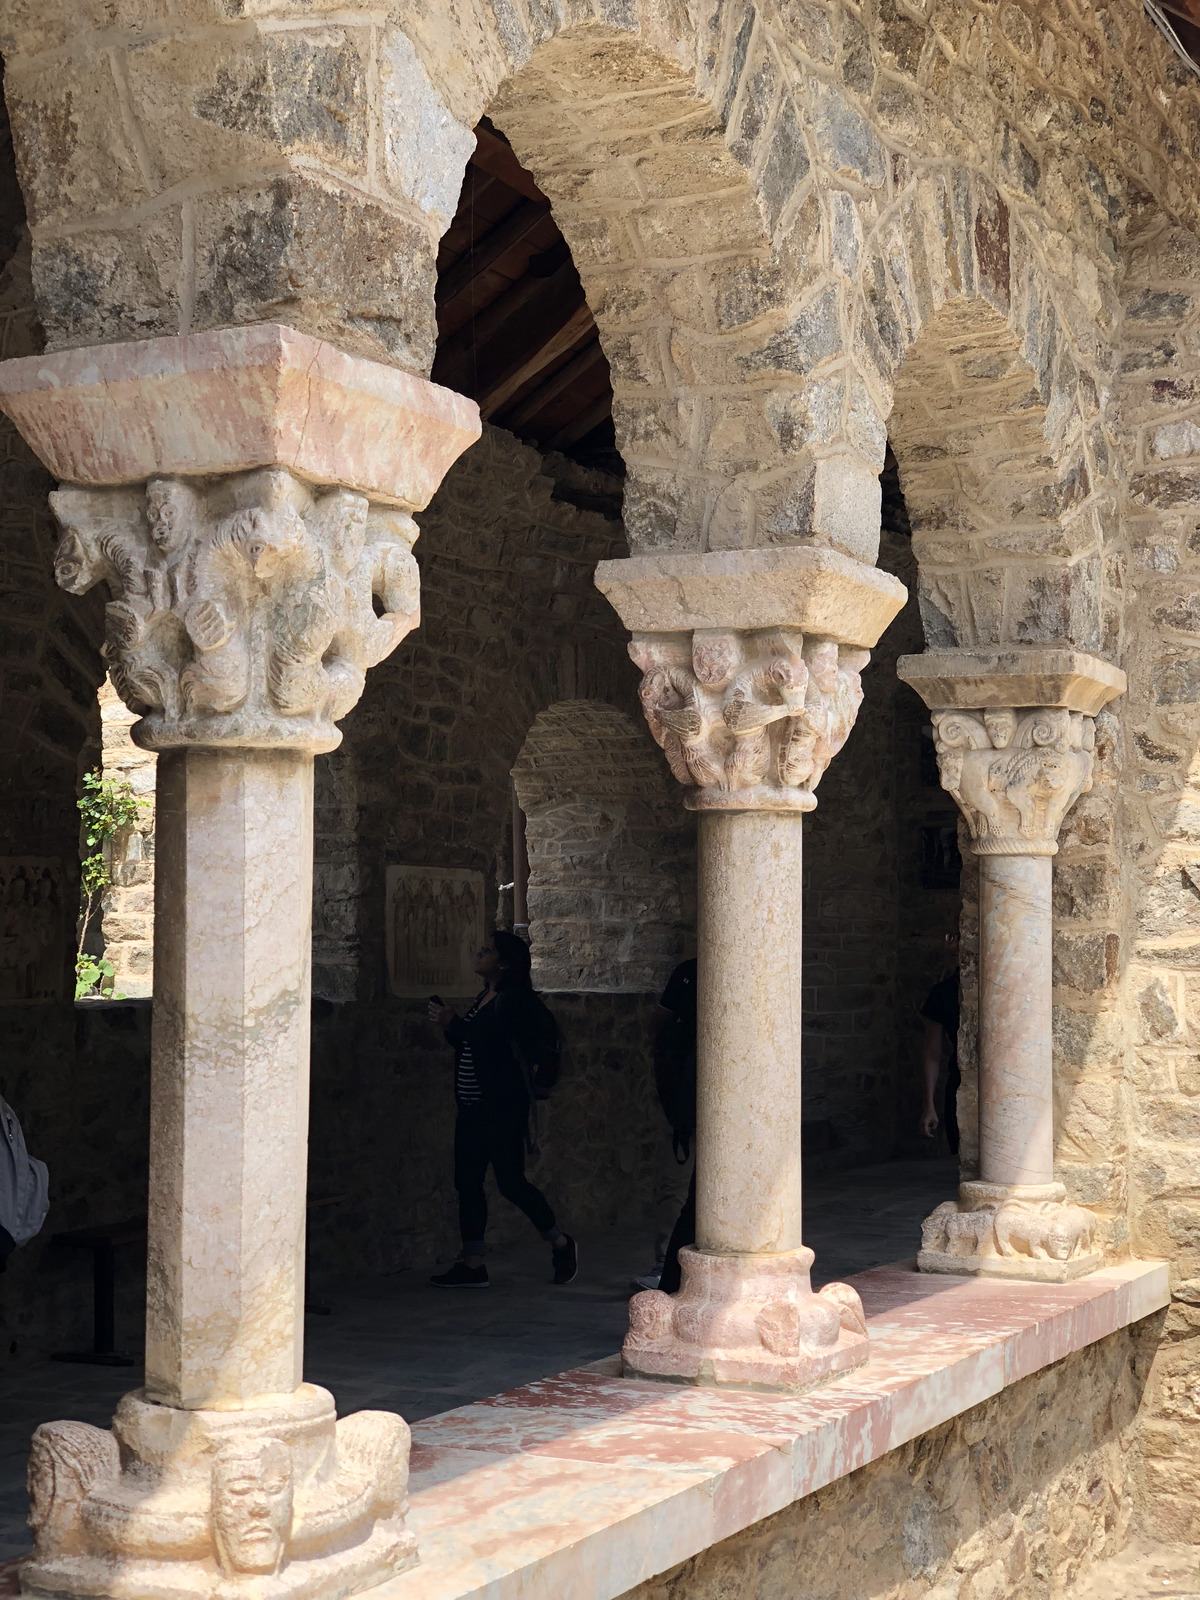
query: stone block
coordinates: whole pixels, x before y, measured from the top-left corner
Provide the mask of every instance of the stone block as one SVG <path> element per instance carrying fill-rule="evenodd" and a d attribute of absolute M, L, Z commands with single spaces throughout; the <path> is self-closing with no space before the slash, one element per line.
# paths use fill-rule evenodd
<path fill-rule="evenodd" d="M 1125 672 L 1088 653 L 1055 645 L 1024 645 L 990 649 L 928 649 L 919 656 L 902 656 L 897 663 L 897 674 L 914 688 L 932 709 L 1013 706 L 1062 706 L 1091 716 L 1126 690 Z"/>
<path fill-rule="evenodd" d="M 285 314 L 291 324 L 354 353 L 425 375 L 434 355 L 434 249 L 428 222 L 396 205 L 389 206 L 350 187 L 337 189 L 295 171 L 233 192 L 204 195 L 195 203 L 195 322 L 203 327 L 269 321 Z"/>
<path fill-rule="evenodd" d="M 477 410 L 471 401 L 403 372 L 351 356 L 287 327 L 268 325 L 67 352 L 51 357 L 17 359 L 0 365 L 0 403 L 56 476 L 74 484 L 135 484 L 155 475 L 231 473 L 266 465 L 284 465 L 312 483 L 347 485 L 388 504 L 419 509 L 426 504 L 450 463 L 478 436 Z"/>
<path fill-rule="evenodd" d="M 636 632 L 670 633 L 702 628 L 749 628 L 790 627 L 827 636 L 849 644 L 872 646 L 903 605 L 906 593 L 897 579 L 833 551 L 800 546 L 784 550 L 719 551 L 697 556 L 669 553 L 599 563 L 595 584 L 615 608 L 625 626 Z"/>
<path fill-rule="evenodd" d="M 306 156 L 365 176 L 369 134 L 367 80 L 371 42 L 368 30 L 326 25 L 317 30 L 247 33 L 219 30 L 199 42 L 194 35 L 169 34 L 127 52 L 123 61 L 139 123 L 165 188 L 194 178 L 198 172 L 261 167 L 277 162 L 280 156 Z"/>
<path fill-rule="evenodd" d="M 33 250 L 33 275 L 48 348 L 61 349 L 73 345 L 138 339 L 151 335 L 174 335 L 180 325 L 185 266 L 181 207 L 170 204 L 133 227 L 99 227 L 37 242 Z"/>

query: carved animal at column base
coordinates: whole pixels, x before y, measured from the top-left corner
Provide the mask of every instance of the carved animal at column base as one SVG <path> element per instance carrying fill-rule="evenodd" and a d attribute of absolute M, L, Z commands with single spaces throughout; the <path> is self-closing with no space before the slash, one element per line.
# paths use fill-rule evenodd
<path fill-rule="evenodd" d="M 20 1568 L 21 1593 L 32 1596 L 88 1596 L 92 1600 L 294 1600 L 357 1593 L 417 1564 L 416 1538 L 406 1527 L 409 1429 L 397 1414 L 363 1411 L 338 1421 L 331 1395 L 308 1384 L 258 1410 L 186 1411 L 156 1404 L 137 1391 L 120 1401 L 111 1431 L 76 1422 L 45 1423 L 35 1432 L 29 1466 L 30 1521 L 35 1541 L 34 1555 Z"/>
<path fill-rule="evenodd" d="M 630 1303 L 630 1329 L 622 1348 L 625 1375 L 667 1379 L 702 1386 L 754 1388 L 795 1394 L 866 1362 L 870 1350 L 862 1303 L 851 1286 L 833 1282 L 814 1294 L 809 1279 L 814 1252 L 804 1247 L 783 1254 L 735 1256 L 709 1254 L 690 1247 L 679 1252 L 683 1283 L 675 1296 L 652 1290 L 636 1295 Z"/>
<path fill-rule="evenodd" d="M 923 1223 L 918 1269 L 926 1272 L 1028 1279 L 1045 1282 L 1068 1282 L 1098 1269 L 1103 1263 L 1102 1251 L 1097 1247 L 1100 1219 L 1084 1207 L 1067 1203 L 1064 1185 L 1006 1186 L 981 1183 L 963 1183 L 958 1201 L 943 1202 Z"/>

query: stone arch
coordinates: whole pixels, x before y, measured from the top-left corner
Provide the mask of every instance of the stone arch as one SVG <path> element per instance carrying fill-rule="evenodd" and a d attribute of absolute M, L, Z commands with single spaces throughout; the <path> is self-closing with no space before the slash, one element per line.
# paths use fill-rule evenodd
<path fill-rule="evenodd" d="M 517 796 L 525 817 L 529 867 L 528 898 L 534 977 L 538 987 L 554 990 L 655 991 L 682 953 L 684 930 L 693 926 L 694 828 L 692 819 L 679 805 L 656 749 L 645 730 L 617 707 L 595 700 L 563 700 L 542 711 L 533 722 L 512 772 Z"/>
<path fill-rule="evenodd" d="M 622 447 L 630 466 L 626 516 L 633 547 L 719 548 L 809 541 L 875 559 L 883 426 L 901 350 L 949 280 L 953 294 L 1010 295 L 1009 317 L 1033 366 L 1067 346 L 1093 379 L 1110 346 L 1119 230 L 1149 196 L 1178 214 L 1196 211 L 1179 169 L 1197 170 L 1186 96 L 1174 93 L 1169 52 L 1140 12 L 1062 21 L 1031 4 L 1010 4 L 972 30 L 970 49 L 932 13 L 896 0 L 860 6 L 793 0 L 687 9 L 675 0 L 584 0 L 570 8 L 529 0 L 410 7 L 384 25 L 330 13 L 317 28 L 301 0 L 216 25 L 171 17 L 105 33 L 82 0 L 67 0 L 51 24 L 15 18 L 3 40 L 24 186 L 34 226 L 39 305 L 51 347 L 277 319 L 395 365 L 426 373 L 432 357 L 436 243 L 453 210 L 475 120 L 489 108 L 559 207 L 613 364 Z M 677 213 L 668 253 L 652 255 L 640 232 L 654 211 Z"/>
<path fill-rule="evenodd" d="M 995 311 L 978 301 L 949 302 L 928 321 L 897 372 L 888 434 L 898 463 L 920 576 L 920 608 L 927 643 L 935 647 L 1068 640 L 1091 650 L 1100 646 L 1099 531 L 1091 502 L 1087 462 L 1050 438 L 1050 411 L 1012 333 Z"/>
<path fill-rule="evenodd" d="M 926 637 L 932 645 L 1069 640 L 1088 649 L 1114 649 L 1119 625 L 1118 594 L 1105 592 L 1104 551 L 1116 537 L 1114 463 L 1108 408 L 1110 354 L 1101 343 L 1096 316 L 1113 312 L 1083 256 L 1052 273 L 1003 195 L 976 175 L 958 170 L 921 179 L 862 241 L 853 365 L 881 428 L 889 430 L 913 527 Z M 1077 292 L 1080 282 L 1095 289 L 1094 303 Z"/>

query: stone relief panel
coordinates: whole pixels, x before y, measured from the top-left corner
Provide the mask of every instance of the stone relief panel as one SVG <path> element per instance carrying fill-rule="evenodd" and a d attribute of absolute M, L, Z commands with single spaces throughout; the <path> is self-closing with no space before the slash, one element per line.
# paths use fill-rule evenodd
<path fill-rule="evenodd" d="M 817 804 L 812 793 L 853 727 L 863 696 L 860 674 L 871 658 L 868 651 L 786 629 L 739 631 L 713 629 L 688 634 L 635 636 L 629 654 L 644 671 L 639 693 L 650 730 L 663 749 L 675 778 L 700 793 L 687 796 L 690 809 L 771 808 L 809 811 Z"/>
<path fill-rule="evenodd" d="M 447 997 L 472 995 L 481 987 L 473 969 L 474 956 L 484 937 L 484 879 L 481 873 L 466 869 L 389 865 L 386 880 L 386 916 L 389 986 L 392 993 L 403 998 L 424 998 L 435 992 Z"/>
<path fill-rule="evenodd" d="M 411 549 L 419 530 L 409 513 L 370 504 L 364 495 L 344 489 L 315 492 L 285 469 L 269 468 L 220 478 L 205 486 L 177 477 L 152 478 L 143 489 L 59 489 L 50 498 L 63 533 L 55 558 L 56 581 L 71 594 L 83 594 L 102 581 L 109 587 L 103 653 L 113 685 L 127 705 L 141 715 L 137 743 L 155 750 L 193 743 L 331 750 L 341 741 L 334 724 L 359 701 L 367 669 L 383 659 L 419 621 L 419 574 Z"/>
<path fill-rule="evenodd" d="M 0 1004 L 61 999 L 63 992 L 64 946 L 64 909 L 68 900 L 61 861 L 51 858 L 11 856 L 0 858 Z"/>

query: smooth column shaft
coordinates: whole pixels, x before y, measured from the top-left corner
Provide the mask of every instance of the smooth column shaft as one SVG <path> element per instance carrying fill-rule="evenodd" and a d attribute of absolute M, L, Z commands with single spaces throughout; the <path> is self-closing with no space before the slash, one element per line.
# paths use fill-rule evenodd
<path fill-rule="evenodd" d="M 802 816 L 798 813 L 712 811 L 699 815 L 697 1242 L 702 1250 L 724 1254 L 782 1252 L 801 1246 L 801 1092 Z"/>
<path fill-rule="evenodd" d="M 981 1178 L 986 1184 L 1039 1185 L 1053 1183 L 1052 912 L 1052 859 L 1046 856 L 988 855 L 980 856 L 980 1130 Z"/>
<path fill-rule="evenodd" d="M 262 1394 L 292 1392 L 302 1379 L 303 1283 L 310 1019 L 313 762 L 304 753 L 189 748 L 164 752 L 158 762 L 146 1386 L 150 1399 L 185 1408 L 237 1405 Z"/>

